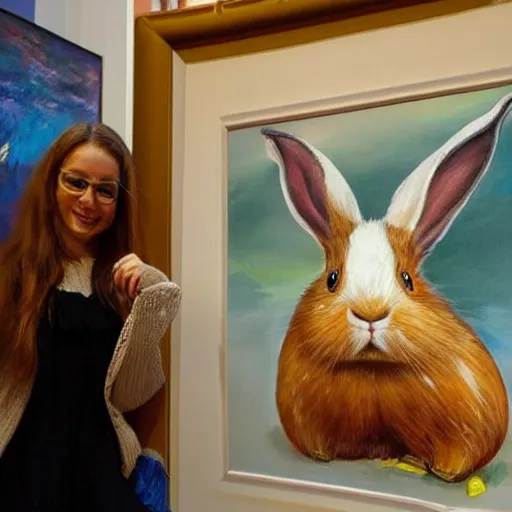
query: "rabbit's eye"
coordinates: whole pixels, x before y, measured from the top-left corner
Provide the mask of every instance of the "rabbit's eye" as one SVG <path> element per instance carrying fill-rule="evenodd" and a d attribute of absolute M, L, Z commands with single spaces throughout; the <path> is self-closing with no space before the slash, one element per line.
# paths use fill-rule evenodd
<path fill-rule="evenodd" d="M 412 279 L 408 273 L 404 271 L 404 272 L 401 273 L 401 277 L 407 289 L 412 292 L 414 288 Z"/>
<path fill-rule="evenodd" d="M 338 278 L 339 276 L 338 269 L 334 271 L 330 272 L 327 278 L 327 286 L 330 292 L 334 291 L 338 282 Z"/>

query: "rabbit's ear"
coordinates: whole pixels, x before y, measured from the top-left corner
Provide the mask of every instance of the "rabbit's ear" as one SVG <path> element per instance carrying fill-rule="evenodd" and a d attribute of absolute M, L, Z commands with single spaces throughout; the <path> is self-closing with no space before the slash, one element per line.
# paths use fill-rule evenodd
<path fill-rule="evenodd" d="M 287 133 L 269 129 L 263 129 L 262 133 L 265 139 L 267 154 L 279 166 L 281 187 L 288 207 L 294 218 L 319 244 L 324 246 L 332 237 L 333 220 L 330 214 L 335 214 L 356 224 L 362 220 L 359 208 L 356 199 L 349 186 L 339 171 L 327 157 L 303 140 Z"/>
<path fill-rule="evenodd" d="M 501 126 L 512 105 L 512 93 L 501 99 L 492 109 L 463 128 L 451 138 L 438 150 L 421 163 L 402 183 L 395 193 L 385 217 L 387 223 L 413 232 L 419 248 L 423 255 L 427 255 L 444 236 L 454 220 L 467 202 L 488 169 L 496 147 Z"/>

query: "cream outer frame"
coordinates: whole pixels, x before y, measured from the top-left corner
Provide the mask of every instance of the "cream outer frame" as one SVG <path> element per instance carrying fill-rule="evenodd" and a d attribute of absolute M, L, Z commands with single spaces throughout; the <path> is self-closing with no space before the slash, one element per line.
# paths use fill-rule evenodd
<path fill-rule="evenodd" d="M 171 368 L 171 415 L 173 428 L 171 445 L 173 510 L 188 512 L 203 510 L 215 512 L 290 510 L 305 512 L 310 505 L 316 510 L 370 511 L 389 510 L 450 510 L 384 495 L 301 482 L 227 472 L 226 407 L 225 387 L 226 323 L 227 236 L 226 229 L 227 181 L 226 130 L 228 126 L 356 105 L 374 103 L 498 83 L 512 78 L 509 49 L 512 45 L 512 4 L 505 3 L 456 15 L 278 50 L 211 61 L 187 64 L 173 51 L 173 114 L 172 259 L 173 277 L 184 290 L 181 312 L 172 329 Z"/>

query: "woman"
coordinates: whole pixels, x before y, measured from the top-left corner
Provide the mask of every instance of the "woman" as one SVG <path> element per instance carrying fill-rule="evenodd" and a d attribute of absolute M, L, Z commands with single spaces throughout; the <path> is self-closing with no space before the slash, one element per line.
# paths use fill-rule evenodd
<path fill-rule="evenodd" d="M 181 290 L 158 270 L 142 262 L 136 254 L 136 227 L 135 168 L 129 151 L 119 136 L 104 124 L 71 126 L 56 140 L 33 174 L 17 215 L 18 221 L 0 252 L 0 509 L 20 512 L 105 511 L 141 512 L 146 509 L 136 494 L 133 474 L 141 449 L 135 434 L 122 415 L 143 405 L 163 386 L 164 380 L 159 343 L 179 307 Z"/>

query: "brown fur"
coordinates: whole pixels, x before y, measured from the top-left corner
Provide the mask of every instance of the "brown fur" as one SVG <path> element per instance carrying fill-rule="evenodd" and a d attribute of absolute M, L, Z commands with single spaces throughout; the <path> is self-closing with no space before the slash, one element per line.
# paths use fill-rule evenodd
<path fill-rule="evenodd" d="M 461 481 L 490 462 L 501 447 L 507 434 L 509 410 L 507 392 L 495 362 L 472 328 L 457 315 L 448 302 L 436 294 L 422 278 L 419 269 L 420 257 L 411 235 L 402 230 L 388 227 L 388 235 L 397 259 L 397 282 L 403 287 L 399 272 L 406 270 L 413 279 L 414 289 L 411 293 L 404 287 L 408 299 L 392 310 L 388 341 L 390 357 L 370 350 L 355 360 L 350 351 L 347 305 L 339 303 L 339 294 L 331 294 L 325 286 L 327 275 L 334 269 L 340 269 L 339 287 L 343 287 L 343 270 L 350 234 L 355 226 L 330 207 L 334 245 L 323 241 L 326 252 L 325 272 L 306 290 L 291 319 L 279 359 L 276 399 L 282 425 L 287 436 L 296 449 L 307 456 L 319 460 L 385 459 L 411 456 L 441 479 L 452 482 Z M 357 305 L 366 316 L 380 315 L 388 306 L 378 300 Z M 472 391 L 457 368 L 457 361 L 464 363 L 474 377 L 479 396 Z M 430 388 L 428 378 L 436 389 Z M 403 335 L 409 340 L 405 346 Z"/>

